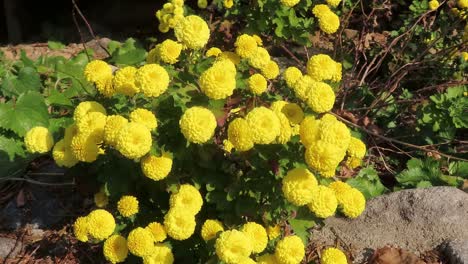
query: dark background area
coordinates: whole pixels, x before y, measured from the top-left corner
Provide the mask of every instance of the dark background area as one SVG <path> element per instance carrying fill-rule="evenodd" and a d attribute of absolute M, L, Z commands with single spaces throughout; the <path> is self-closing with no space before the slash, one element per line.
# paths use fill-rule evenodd
<path fill-rule="evenodd" d="M 73 43 L 81 41 L 79 33 L 73 19 L 73 7 L 72 0 L 49 0 L 43 1 L 21 0 L 2 0 L 0 7 L 0 45 L 43 42 L 53 40 L 65 43 Z M 163 0 L 103 0 L 99 1 L 83 0 L 76 0 L 77 5 L 93 29 L 96 35 L 100 37 L 106 37 L 117 40 L 121 40 L 131 37 L 146 37 L 155 36 L 159 33 L 157 29 L 158 21 L 154 14 L 167 1 Z M 85 41 L 91 40 L 91 36 L 82 18 L 76 12 L 76 18 Z"/>

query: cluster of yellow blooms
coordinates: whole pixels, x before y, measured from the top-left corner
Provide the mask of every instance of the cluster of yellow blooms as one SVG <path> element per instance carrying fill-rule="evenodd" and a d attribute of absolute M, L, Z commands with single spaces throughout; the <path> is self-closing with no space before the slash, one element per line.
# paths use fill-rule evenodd
<path fill-rule="evenodd" d="M 169 29 L 174 28 L 178 21 L 184 17 L 184 0 L 171 0 L 163 5 L 162 9 L 157 11 L 155 15 L 159 22 L 158 28 L 160 32 L 165 33 L 169 31 Z"/>
<path fill-rule="evenodd" d="M 336 32 L 338 29 L 340 25 L 339 17 L 332 11 L 330 9 L 327 5 L 322 4 L 318 4 L 320 5 L 316 5 L 313 9 L 312 12 L 318 19 L 320 29 L 324 32 L 328 34 L 332 34 Z"/>
<path fill-rule="evenodd" d="M 334 215 L 337 208 L 341 209 L 344 215 L 351 218 L 356 218 L 364 211 L 366 202 L 362 193 L 345 183 L 338 181 L 331 183 L 328 187 L 319 185 L 314 175 L 307 168 L 296 168 L 289 171 L 282 181 L 282 189 L 284 197 L 291 203 L 298 206 L 307 205 L 311 212 L 320 218 L 326 218 Z"/>
<path fill-rule="evenodd" d="M 219 259 L 228 264 L 254 263 L 277 264 L 299 264 L 305 256 L 305 248 L 301 239 L 295 235 L 287 236 L 277 242 L 274 254 L 270 254 L 266 253 L 259 256 L 256 261 L 251 258 L 251 254 L 261 254 L 266 248 L 268 241 L 276 238 L 278 236 L 269 237 L 265 228 L 257 223 L 253 222 L 249 222 L 245 224 L 238 230 L 234 229 L 225 231 L 222 225 L 219 221 L 210 219 L 203 224 L 202 231 L 202 237 L 207 241 L 216 238 L 215 245 L 216 253 Z"/>
<path fill-rule="evenodd" d="M 185 184 L 180 186 L 178 192 L 171 195 L 169 200 L 170 208 L 164 218 L 164 223 L 154 222 L 150 223 L 145 227 L 137 227 L 130 231 L 126 239 L 120 235 L 113 235 L 116 225 L 114 217 L 108 211 L 101 209 L 95 210 L 85 217 L 78 217 L 74 224 L 74 232 L 77 239 L 83 242 L 91 241 L 100 241 L 105 240 L 103 248 L 104 255 L 109 262 L 116 263 L 123 262 L 127 257 L 129 252 L 134 255 L 142 258 L 144 263 L 160 263 L 169 264 L 173 263 L 174 259 L 172 251 L 168 246 L 162 243 L 168 236 L 176 240 L 186 240 L 194 234 L 196 224 L 195 217 L 201 209 L 203 200 L 198 190 L 193 185 Z M 127 195 L 121 197 L 117 204 L 117 208 L 120 214 L 125 217 L 131 217 L 139 212 L 139 207 L 137 197 Z M 213 236 L 214 227 L 209 227 L 203 226 L 202 237 L 207 240 L 209 236 Z M 218 222 L 221 227 L 222 230 L 222 224 Z"/>

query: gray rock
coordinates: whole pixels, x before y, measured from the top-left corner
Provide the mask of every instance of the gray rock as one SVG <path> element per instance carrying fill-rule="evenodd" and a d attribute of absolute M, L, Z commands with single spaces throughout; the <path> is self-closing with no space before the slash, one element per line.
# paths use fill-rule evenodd
<path fill-rule="evenodd" d="M 437 247 L 445 241 L 454 240 L 468 240 L 468 194 L 458 189 L 449 187 L 433 187 L 435 188 L 405 190 L 378 197 L 368 201 L 365 212 L 359 217 L 353 220 L 343 217 L 332 217 L 325 220 L 323 228 L 312 230 L 312 240 L 317 243 L 328 245 L 334 245 L 336 241 L 352 250 L 356 258 L 355 263 L 360 263 L 369 257 L 375 249 L 390 245 L 402 248 L 418 254 Z"/>
<path fill-rule="evenodd" d="M 22 244 L 21 242 L 14 239 L 2 237 L 0 237 L 0 260 L 3 260 L 7 258 L 12 258 L 16 257 L 17 254 L 19 254 L 22 248 Z"/>
<path fill-rule="evenodd" d="M 448 241 L 448 242 L 444 244 L 443 249 L 444 254 L 447 256 L 450 264 L 468 264 L 468 240 L 464 239 L 466 240 L 458 240 Z"/>

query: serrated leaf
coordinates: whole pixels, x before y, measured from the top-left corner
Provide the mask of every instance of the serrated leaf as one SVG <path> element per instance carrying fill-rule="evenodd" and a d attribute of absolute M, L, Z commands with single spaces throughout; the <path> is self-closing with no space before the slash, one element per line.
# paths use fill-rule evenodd
<path fill-rule="evenodd" d="M 110 61 L 118 65 L 135 65 L 140 63 L 144 61 L 146 57 L 146 50 L 142 48 L 140 44 L 136 42 L 136 40 L 132 38 L 129 38 L 119 47 L 112 53 L 112 57 Z"/>
<path fill-rule="evenodd" d="M 292 228 L 295 234 L 300 237 L 303 241 L 304 244 L 307 245 L 309 238 L 310 234 L 308 230 L 313 227 L 316 223 L 317 219 L 315 218 L 311 212 L 304 208 L 300 208 L 297 212 L 297 214 L 295 218 L 291 219 L 288 221 Z"/>
<path fill-rule="evenodd" d="M 387 189 L 381 182 L 376 170 L 372 167 L 368 167 L 361 170 L 355 178 L 350 179 L 345 182 L 362 192 L 364 196 L 368 199 L 378 196 L 384 193 Z"/>
<path fill-rule="evenodd" d="M 49 116 L 47 107 L 41 94 L 37 92 L 30 92 L 20 95 L 15 105 L 12 101 L 10 101 L 4 104 L 0 104 L 0 127 L 11 130 L 20 136 L 24 136 L 28 130 L 35 126 L 41 126 L 48 127 L 49 123 Z"/>
<path fill-rule="evenodd" d="M 49 97 L 48 95 L 45 100 L 47 105 L 56 105 L 67 106 L 71 106 L 73 105 L 70 99 L 63 93 L 58 92 L 56 89 L 51 90 Z"/>
<path fill-rule="evenodd" d="M 463 178 L 468 179 L 468 162 L 462 161 L 459 161 L 455 162 L 451 162 L 449 165 L 449 173 L 452 175 L 463 177 Z"/>
<path fill-rule="evenodd" d="M 14 95 L 18 96 L 26 92 L 31 91 L 40 91 L 41 87 L 42 87 L 40 77 L 38 73 L 35 68 L 29 67 L 25 67 L 20 69 L 17 76 L 8 76 L 3 83 L 1 88 L 5 94 Z"/>
<path fill-rule="evenodd" d="M 14 161 L 15 156 L 18 156 L 25 157 L 25 153 L 21 142 L 18 141 L 13 139 L 4 137 L 5 136 L 0 135 L 0 152 L 5 152 L 8 156 L 10 161 Z"/>

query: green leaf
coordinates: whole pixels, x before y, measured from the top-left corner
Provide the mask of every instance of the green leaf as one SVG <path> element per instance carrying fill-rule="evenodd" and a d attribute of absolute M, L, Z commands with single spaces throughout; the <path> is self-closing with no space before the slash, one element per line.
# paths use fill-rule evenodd
<path fill-rule="evenodd" d="M 12 101 L 10 101 L 4 104 L 0 104 L 0 127 L 11 130 L 20 136 L 24 136 L 27 131 L 36 126 L 41 126 L 48 127 L 49 123 L 49 116 L 47 107 L 41 94 L 37 92 L 30 92 L 20 95 L 15 105 Z"/>
<path fill-rule="evenodd" d="M 368 167 L 361 170 L 358 175 L 354 178 L 350 179 L 346 181 L 348 184 L 362 192 L 366 199 L 369 199 L 383 194 L 387 189 L 381 182 L 376 170 L 372 167 Z"/>
<path fill-rule="evenodd" d="M 3 137 L 5 136 L 0 135 L 0 152 L 5 152 L 8 156 L 10 161 L 14 161 L 15 156 L 18 156 L 25 157 L 25 153 L 22 146 L 22 143 L 16 140 L 9 138 Z"/>
<path fill-rule="evenodd" d="M 48 41 L 48 47 L 53 50 L 59 50 L 65 48 L 66 46 L 60 42 L 56 41 Z"/>
<path fill-rule="evenodd" d="M 110 61 L 118 65 L 134 65 L 138 64 L 142 62 L 146 59 L 146 50 L 142 48 L 140 44 L 136 42 L 136 40 L 132 38 L 128 38 L 123 45 L 119 47 L 112 53 L 112 57 Z"/>
<path fill-rule="evenodd" d="M 41 87 L 42 87 L 40 77 L 38 73 L 35 68 L 29 67 L 25 67 L 20 69 L 18 76 L 11 76 L 7 77 L 3 83 L 1 88 L 5 94 L 14 95 L 18 96 L 26 92 L 31 91 L 40 91 Z"/>
<path fill-rule="evenodd" d="M 468 179 L 468 162 L 462 161 L 459 161 L 455 162 L 451 162 L 449 165 L 449 173 L 452 175 L 463 177 L 463 178 Z"/>
<path fill-rule="evenodd" d="M 294 231 L 294 233 L 302 239 L 305 245 L 307 245 L 309 238 L 310 234 L 308 230 L 313 227 L 316 223 L 317 219 L 313 216 L 311 212 L 303 207 L 297 211 L 297 214 L 295 218 L 289 220 L 289 222 L 291 226 Z"/>
<path fill-rule="evenodd" d="M 51 90 L 50 94 L 45 100 L 46 104 L 49 105 L 54 105 L 69 106 L 73 106 L 73 105 L 70 99 L 63 93 L 58 92 L 58 91 L 54 89 L 52 90 Z"/>

